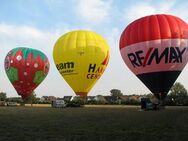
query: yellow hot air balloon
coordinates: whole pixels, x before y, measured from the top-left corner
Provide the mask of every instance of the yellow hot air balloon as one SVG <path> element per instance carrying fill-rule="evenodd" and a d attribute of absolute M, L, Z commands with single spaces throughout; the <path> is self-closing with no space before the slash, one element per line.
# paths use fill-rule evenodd
<path fill-rule="evenodd" d="M 86 97 L 88 93 L 94 85 L 99 78 L 100 78 L 107 66 L 109 58 L 109 47 L 107 43 L 104 39 L 104 38 L 92 31 L 78 30 L 79 31 L 75 31 L 69 32 L 60 37 L 57 41 L 54 47 L 53 54 L 54 61 L 59 72 L 74 91 L 75 93 L 81 97 Z"/>

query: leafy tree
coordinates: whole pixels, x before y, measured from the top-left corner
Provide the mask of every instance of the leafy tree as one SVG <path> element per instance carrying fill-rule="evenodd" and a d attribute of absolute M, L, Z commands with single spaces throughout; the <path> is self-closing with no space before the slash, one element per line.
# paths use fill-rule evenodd
<path fill-rule="evenodd" d="M 7 97 L 6 94 L 7 93 L 1 92 L 0 93 L 0 101 L 5 101 Z"/>
<path fill-rule="evenodd" d="M 30 103 L 32 107 L 33 102 L 34 103 L 36 103 L 37 99 L 35 92 L 34 92 L 24 100 L 24 103 Z"/>
<path fill-rule="evenodd" d="M 123 104 L 130 105 L 138 105 L 142 104 L 138 101 L 133 99 L 129 99 L 125 101 L 124 100 Z"/>
<path fill-rule="evenodd" d="M 111 95 L 110 93 L 111 96 L 117 96 L 115 97 L 121 96 L 124 94 L 120 91 L 122 90 L 115 89 L 111 89 L 113 90 L 110 90 Z"/>
<path fill-rule="evenodd" d="M 8 102 L 11 102 L 22 103 L 23 101 L 21 97 L 9 97 L 5 100 Z"/>
<path fill-rule="evenodd" d="M 187 100 L 188 93 L 186 89 L 181 83 L 177 82 L 172 86 L 172 87 L 170 91 L 169 95 L 175 103 L 177 105 L 185 105 L 186 100 L 185 102 L 186 98 Z"/>
<path fill-rule="evenodd" d="M 150 99 L 154 97 L 154 94 L 150 93 L 149 93 L 145 95 L 147 98 L 151 98 Z"/>

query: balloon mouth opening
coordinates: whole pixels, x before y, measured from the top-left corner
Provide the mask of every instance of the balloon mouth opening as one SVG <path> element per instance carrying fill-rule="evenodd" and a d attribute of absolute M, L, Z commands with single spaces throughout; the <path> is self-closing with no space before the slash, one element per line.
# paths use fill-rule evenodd
<path fill-rule="evenodd" d="M 89 92 L 75 92 L 76 94 L 77 95 L 81 97 L 82 98 L 86 98 L 87 97 L 87 93 Z"/>
<path fill-rule="evenodd" d="M 155 97 L 159 100 L 164 100 L 166 98 L 167 94 L 167 92 L 162 92 L 164 93 L 154 93 Z"/>

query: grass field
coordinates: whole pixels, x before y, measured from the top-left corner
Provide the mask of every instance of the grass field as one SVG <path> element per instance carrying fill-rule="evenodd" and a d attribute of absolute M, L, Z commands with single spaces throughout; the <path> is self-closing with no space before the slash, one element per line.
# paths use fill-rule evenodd
<path fill-rule="evenodd" d="M 139 111 L 138 108 L 67 108 L 63 109 L 45 108 L 17 107 L 0 107 L 0 141 L 68 141 L 160 141 L 188 141 L 188 107 L 182 107 L 166 108 L 165 110 L 157 111 Z"/>

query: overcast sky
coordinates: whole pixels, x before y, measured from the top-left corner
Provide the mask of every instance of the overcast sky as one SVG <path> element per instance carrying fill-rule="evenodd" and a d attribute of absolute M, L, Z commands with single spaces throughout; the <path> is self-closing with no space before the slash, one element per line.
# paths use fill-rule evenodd
<path fill-rule="evenodd" d="M 61 76 L 55 67 L 53 60 L 52 53 L 54 44 L 59 37 L 68 31 L 80 29 L 85 29 L 94 31 L 103 36 L 107 41 L 110 47 L 110 60 L 107 68 L 103 75 L 90 92 L 89 95 L 96 95 L 100 94 L 105 95 L 109 95 L 112 88 L 120 89 L 125 94 L 140 94 L 151 93 L 142 83 L 127 67 L 122 60 L 119 50 L 119 37 L 126 26 L 134 20 L 143 16 L 154 14 L 169 14 L 177 16 L 187 22 L 188 22 L 188 0 L 110 0 L 0 0 L 0 61 L 1 59 L 0 68 L 0 91 L 6 92 L 8 97 L 17 96 L 17 93 L 9 81 L 4 70 L 4 59 L 8 51 L 16 47 L 24 46 L 38 49 L 44 52 L 48 57 L 50 61 L 51 67 L 48 75 L 41 85 L 38 86 L 35 91 L 38 97 L 45 95 L 52 95 L 62 97 L 65 95 L 75 95 L 73 91 Z M 188 65 L 178 78 L 177 81 L 182 83 L 188 90 Z"/>

